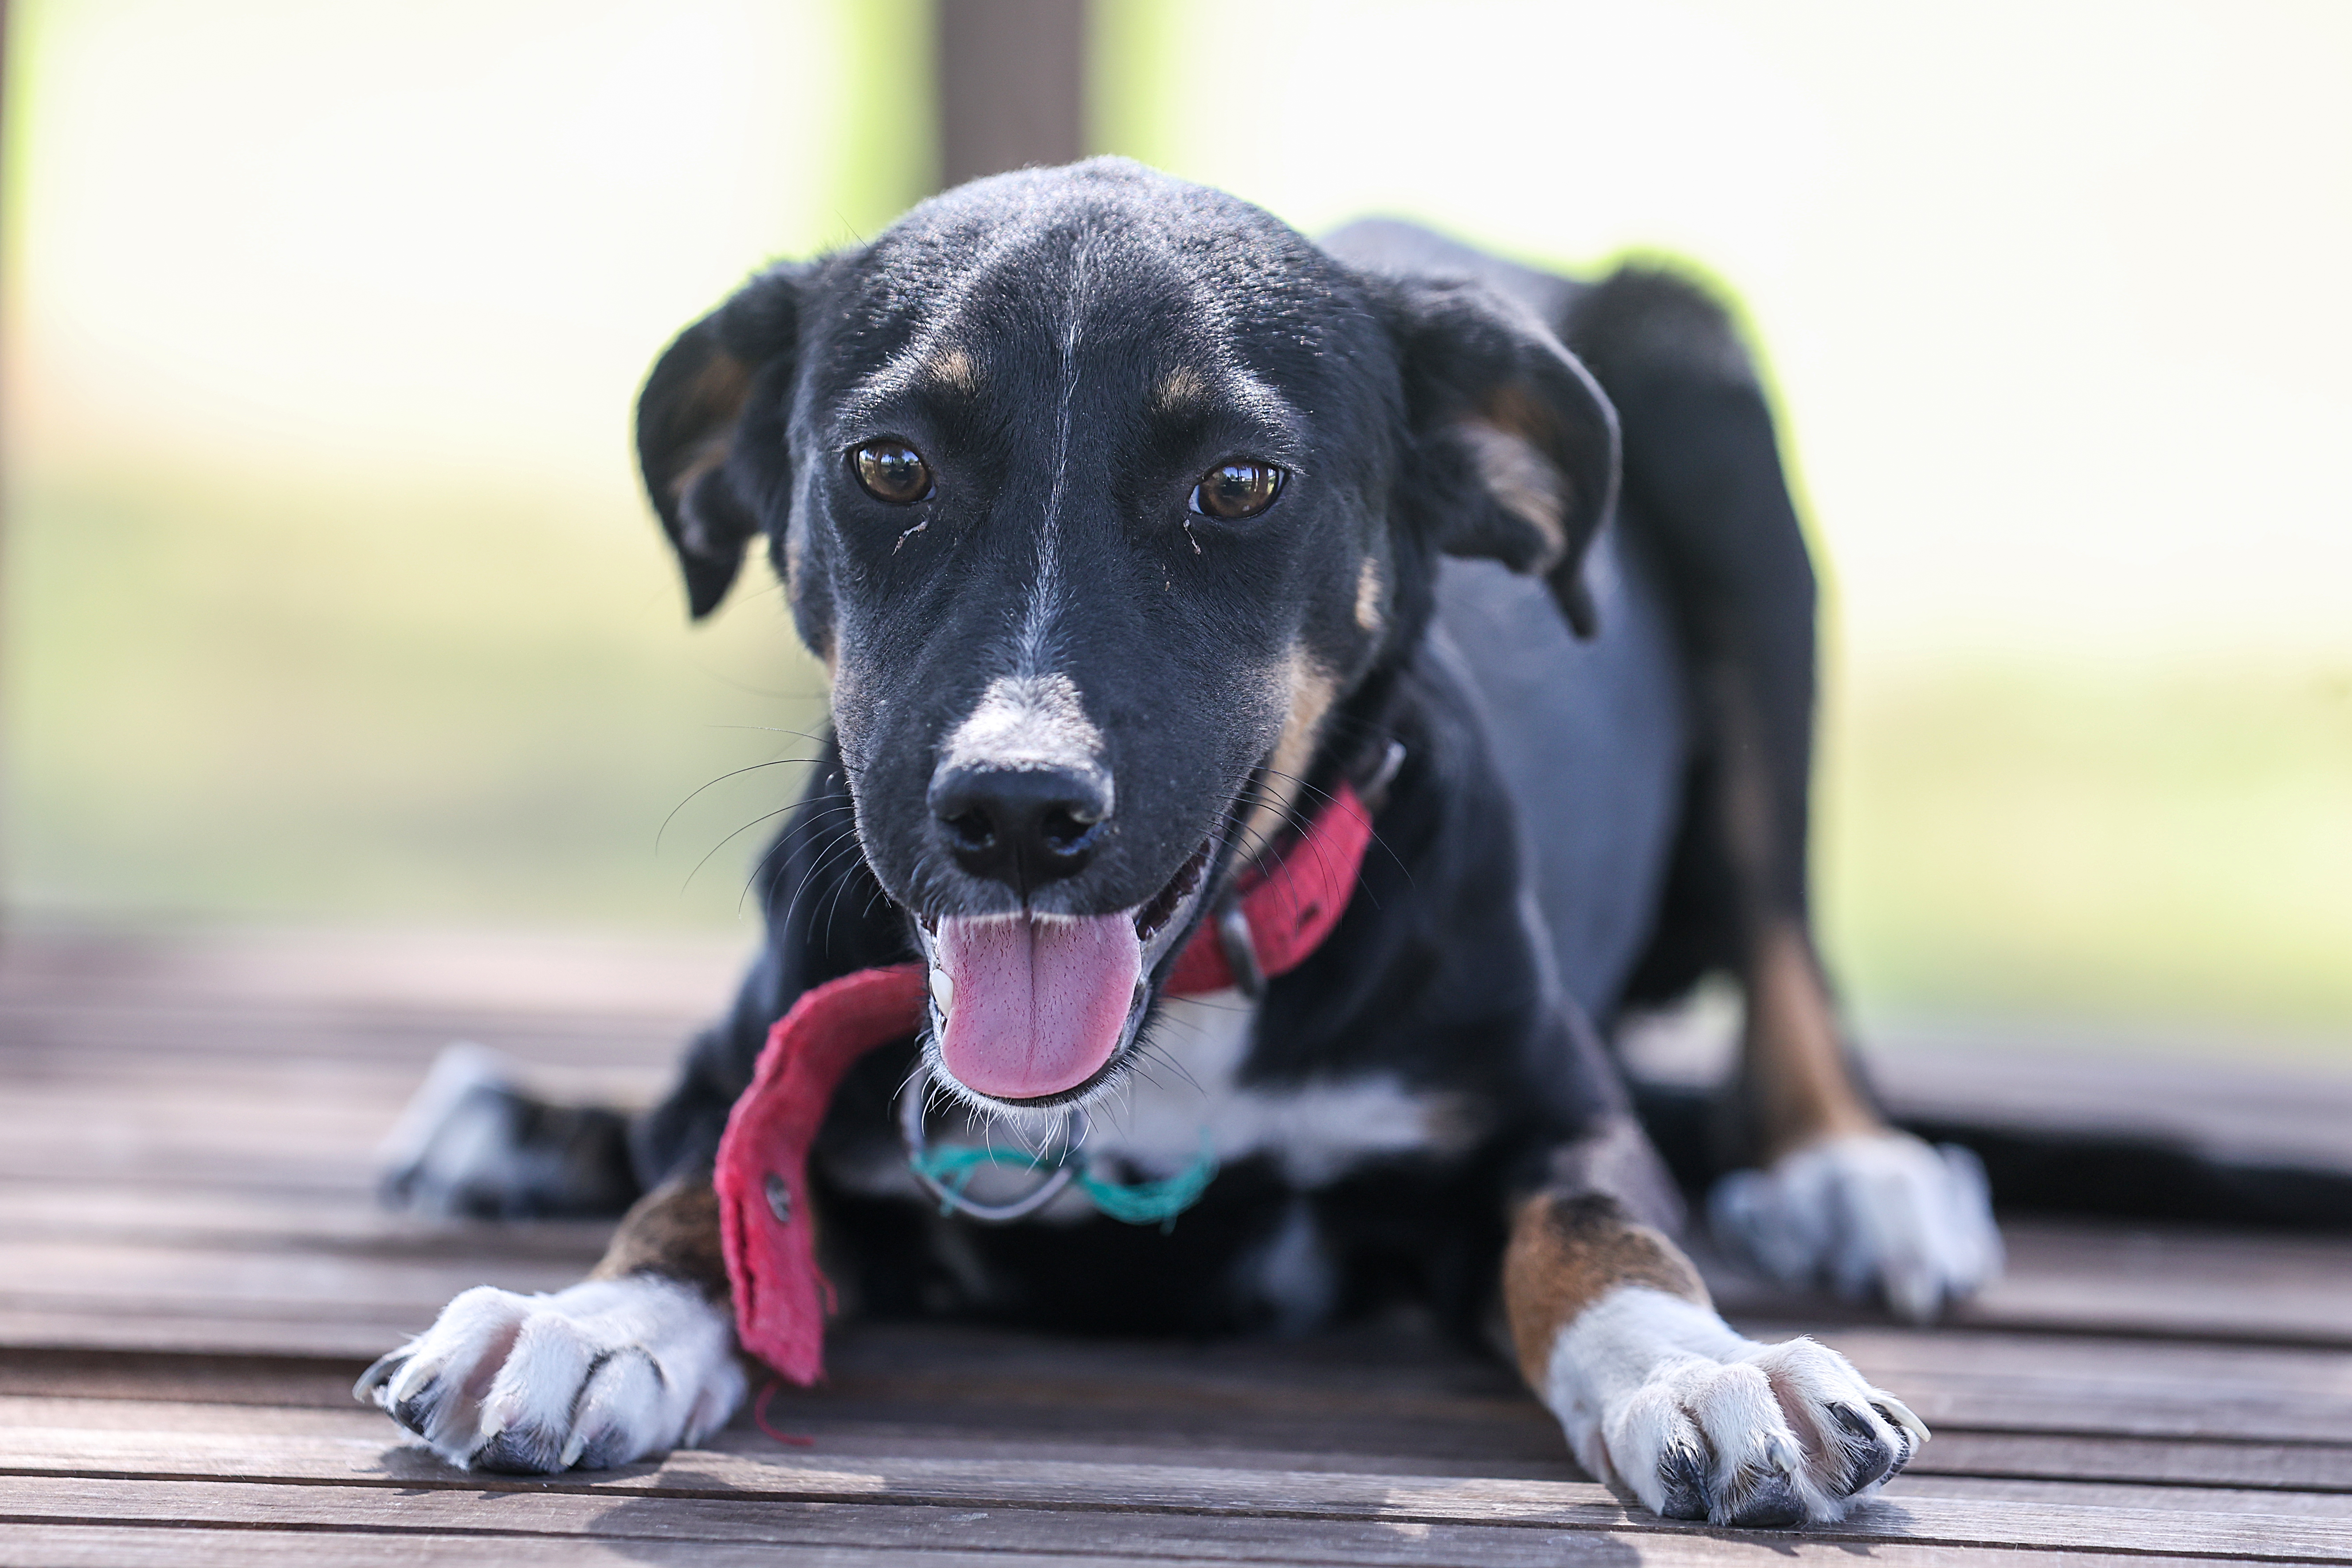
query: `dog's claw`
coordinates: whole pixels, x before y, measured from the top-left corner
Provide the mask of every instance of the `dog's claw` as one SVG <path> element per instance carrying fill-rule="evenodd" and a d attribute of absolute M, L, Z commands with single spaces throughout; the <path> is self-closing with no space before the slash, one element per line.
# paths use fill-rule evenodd
<path fill-rule="evenodd" d="M 1889 1421 L 1910 1435 L 1916 1446 L 1927 1442 L 1931 1435 L 1926 1424 L 1901 1400 L 1880 1390 L 1873 1401 L 1875 1409 Z"/>
<path fill-rule="evenodd" d="M 1901 1401 L 1879 1390 L 1872 1401 L 1874 1411 L 1885 1421 L 1898 1440 L 1891 1464 L 1883 1479 L 1890 1479 L 1900 1473 L 1929 1437 L 1929 1428 Z"/>
<path fill-rule="evenodd" d="M 375 1403 L 375 1392 L 389 1383 L 406 1363 L 409 1358 L 408 1347 L 404 1347 L 381 1356 L 366 1369 L 354 1383 L 352 1392 L 354 1399 L 362 1403 Z"/>

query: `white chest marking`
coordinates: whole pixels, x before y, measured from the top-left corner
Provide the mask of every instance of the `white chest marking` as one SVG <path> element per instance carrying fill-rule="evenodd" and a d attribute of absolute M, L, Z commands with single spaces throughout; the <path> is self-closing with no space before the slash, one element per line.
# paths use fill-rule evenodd
<path fill-rule="evenodd" d="M 1155 1179 L 1176 1174 L 1200 1158 L 1204 1136 L 1220 1163 L 1228 1163 L 1262 1152 L 1276 1156 L 1291 1184 L 1306 1189 L 1327 1184 L 1366 1159 L 1422 1150 L 1444 1150 L 1465 1143 L 1465 1120 L 1448 1097 L 1409 1092 L 1394 1074 L 1382 1072 L 1280 1089 L 1244 1087 L 1236 1081 L 1252 1037 L 1257 1008 L 1234 990 L 1166 1000 L 1147 1038 L 1148 1050 L 1116 1090 L 1089 1109 L 1092 1150 L 1118 1156 Z"/>
<path fill-rule="evenodd" d="M 1422 1151 L 1439 1154 L 1461 1152 L 1475 1139 L 1477 1122 L 1454 1096 L 1410 1092 L 1393 1073 L 1381 1072 L 1278 1089 L 1243 1087 L 1237 1080 L 1253 1036 L 1256 1007 L 1235 990 L 1164 1000 L 1134 1065 L 1118 1085 L 1086 1106 L 1090 1130 L 1083 1151 L 1092 1173 L 1108 1180 L 1167 1179 L 1192 1168 L 1206 1147 L 1223 1165 L 1263 1152 L 1275 1156 L 1291 1185 L 1307 1191 L 1329 1184 L 1366 1160 Z M 828 1165 L 828 1174 L 854 1190 L 877 1196 L 924 1196 L 893 1142 L 864 1161 Z M 935 1145 L 978 1143 L 1008 1150 L 1030 1148 L 1032 1139 L 958 1108 L 934 1114 L 929 1134 Z M 1010 1202 L 1026 1193 L 1039 1178 L 1020 1167 L 985 1166 L 971 1173 L 965 1191 L 981 1203 Z M 1073 1186 L 1036 1213 L 1039 1220 L 1076 1222 L 1094 1215 L 1093 1205 Z"/>

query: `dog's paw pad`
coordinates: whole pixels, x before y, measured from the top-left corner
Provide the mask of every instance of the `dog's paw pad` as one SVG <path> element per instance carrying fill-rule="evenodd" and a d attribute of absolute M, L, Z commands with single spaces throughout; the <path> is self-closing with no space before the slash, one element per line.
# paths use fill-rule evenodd
<path fill-rule="evenodd" d="M 2000 1273 L 2002 1251 L 1982 1167 L 1971 1152 L 1955 1146 L 1932 1147 L 1908 1134 L 1890 1132 L 1832 1139 L 1784 1157 L 1767 1170 L 1736 1172 L 1718 1184 L 1709 1200 L 1710 1227 L 1720 1244 L 1784 1284 L 1800 1288 L 1823 1283 L 1849 1300 L 1879 1294 L 1897 1314 L 1914 1321 L 1931 1321 L 1946 1305 L 1973 1294 Z"/>
<path fill-rule="evenodd" d="M 373 1365 L 353 1388 L 455 1465 L 509 1472 L 538 1473 L 621 1465 L 694 1440 L 724 1422 L 741 1399 L 745 1384 L 726 1316 L 688 1286 L 640 1276 L 577 1286 L 551 1296 L 524 1296 L 483 1286 L 457 1297 L 429 1331 Z"/>

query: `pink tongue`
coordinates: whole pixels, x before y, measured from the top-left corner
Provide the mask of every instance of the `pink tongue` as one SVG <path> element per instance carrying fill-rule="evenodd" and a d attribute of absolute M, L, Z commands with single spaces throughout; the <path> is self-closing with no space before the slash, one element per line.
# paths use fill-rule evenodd
<path fill-rule="evenodd" d="M 1129 915 L 1117 914 L 1077 920 L 942 919 L 937 927 L 937 959 L 953 991 L 940 1047 L 945 1065 L 957 1079 L 971 1090 L 1004 1099 L 1030 1099 L 1059 1093 L 1086 1082 L 1106 1064 L 1118 1046 L 1140 973 L 1141 945 Z"/>

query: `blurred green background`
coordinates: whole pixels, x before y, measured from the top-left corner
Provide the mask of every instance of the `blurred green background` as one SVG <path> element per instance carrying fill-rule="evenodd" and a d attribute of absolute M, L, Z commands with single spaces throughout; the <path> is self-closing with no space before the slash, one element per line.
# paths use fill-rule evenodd
<path fill-rule="evenodd" d="M 1094 142 L 1240 192 L 1309 229 L 1371 210 L 1412 214 L 1524 257 L 1586 268 L 1632 249 L 1685 256 L 1735 287 L 1770 365 L 1832 592 L 1820 869 L 1829 952 L 1864 1018 L 2009 1017 L 2252 1039 L 2352 1040 L 2352 395 L 2351 10 L 2336 4 L 1972 4 L 1097 0 L 1089 37 Z M 16 921 L 310 921 L 749 931 L 744 872 L 796 775 L 823 700 L 763 571 L 708 626 L 691 630 L 625 444 L 635 382 L 666 339 L 760 263 L 868 235 L 931 186 L 932 32 L 919 0 L 362 0 L 331 7 L 284 0 L 19 0 L 10 7 L 6 94 L 5 607 L 0 607 L 5 910 Z"/>

